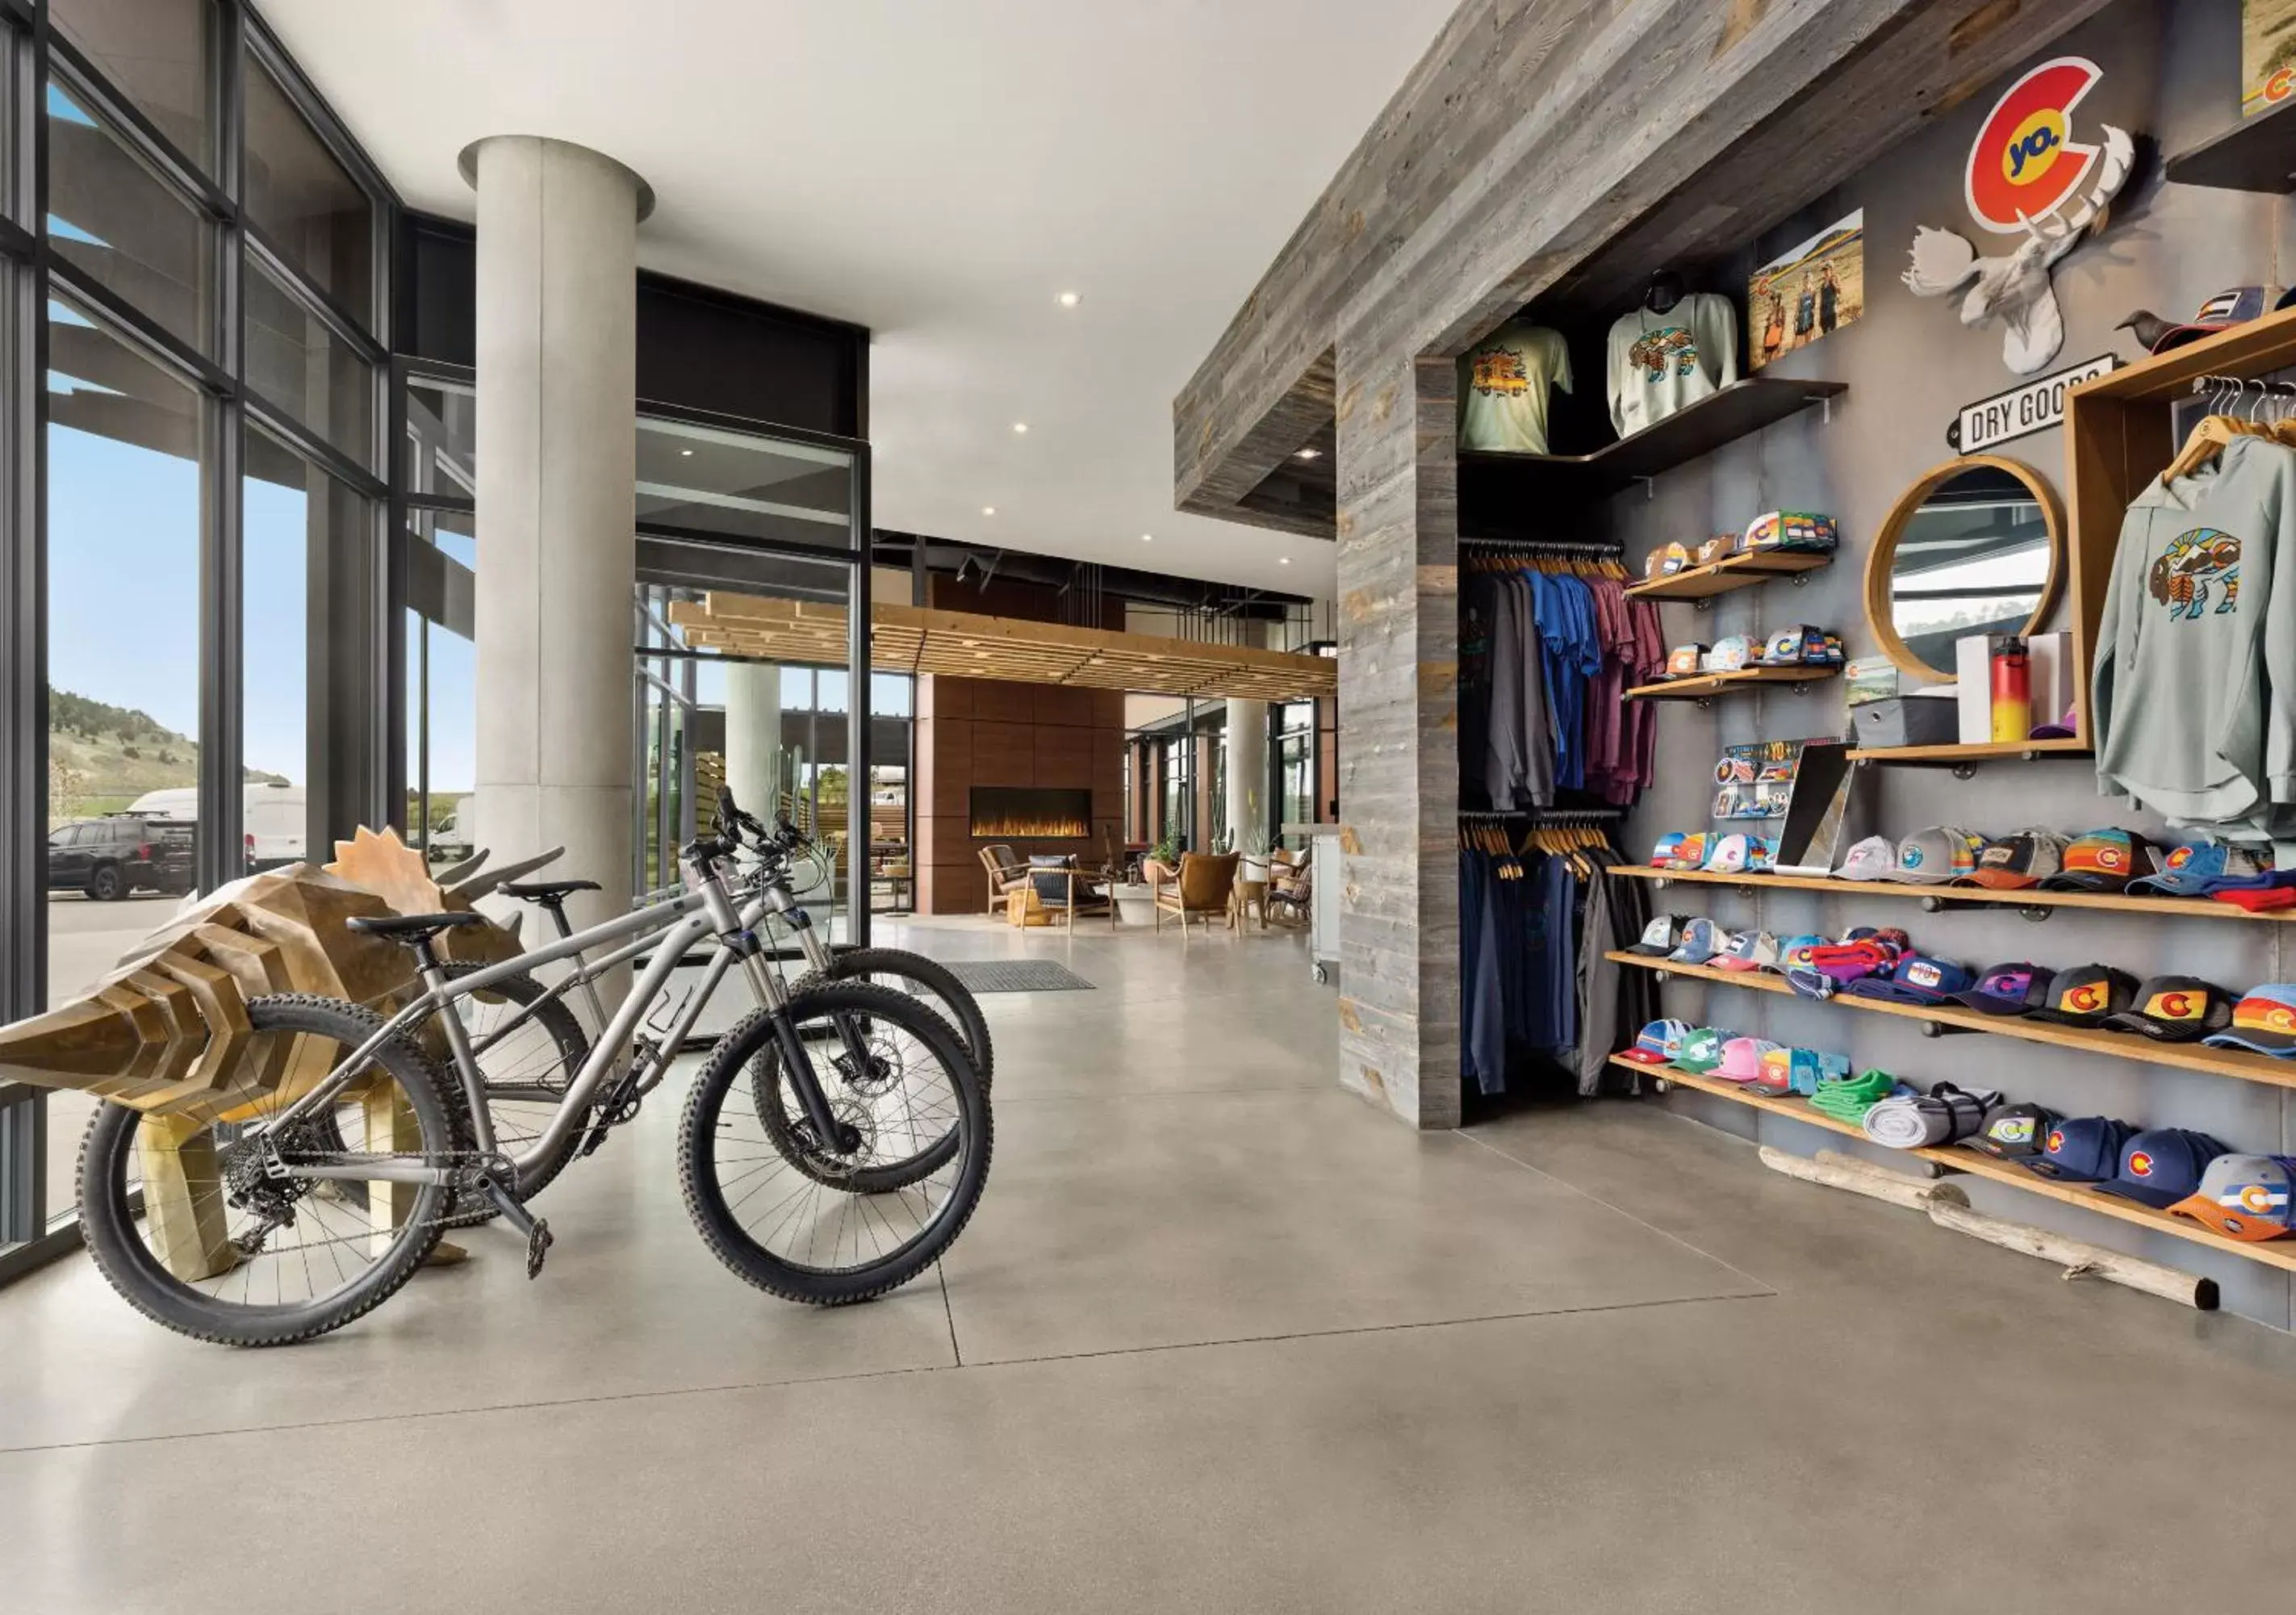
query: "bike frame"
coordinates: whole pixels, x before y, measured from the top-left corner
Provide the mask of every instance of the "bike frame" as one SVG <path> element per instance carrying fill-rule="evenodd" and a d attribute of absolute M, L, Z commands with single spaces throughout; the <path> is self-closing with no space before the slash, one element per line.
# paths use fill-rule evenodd
<path fill-rule="evenodd" d="M 425 951 L 424 989 L 325 1077 L 270 1121 L 266 1130 L 275 1130 L 335 1100 L 384 1043 L 455 1003 L 538 966 L 569 959 L 635 933 L 639 939 L 582 971 L 591 977 L 643 951 L 652 932 L 663 931 L 652 960 L 614 1012 L 536 1142 L 508 1162 L 520 1176 L 532 1170 L 564 1146 L 644 1016 L 694 945 L 708 937 L 716 944 L 703 978 L 661 1045 L 665 1052 L 679 1049 L 734 960 L 741 961 L 760 1008 L 778 1012 L 788 1000 L 780 980 L 765 964 L 756 927 L 777 914 L 815 948 L 809 918 L 783 885 L 769 878 L 738 912 L 714 861 L 696 865 L 696 886 L 669 902 L 642 908 L 451 980 Z M 462 1018 L 448 1014 L 440 1021 L 470 1108 L 477 1147 L 486 1158 L 498 1154 L 485 1086 Z M 368 1160 L 352 1164 L 295 1163 L 291 1174 L 300 1178 L 447 1184 L 456 1181 L 456 1169 L 393 1160 Z M 827 1133 L 830 1115 L 809 1064 L 800 1058 L 792 1064 L 792 1082 L 809 1117 Z"/>

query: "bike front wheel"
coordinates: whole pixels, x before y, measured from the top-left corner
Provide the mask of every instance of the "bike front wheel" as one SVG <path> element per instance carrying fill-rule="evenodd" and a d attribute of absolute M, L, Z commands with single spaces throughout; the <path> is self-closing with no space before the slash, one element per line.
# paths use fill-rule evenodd
<path fill-rule="evenodd" d="M 712 1252 L 747 1282 L 784 1299 L 826 1306 L 867 1299 L 896 1288 L 929 1267 L 955 1242 L 977 1204 L 988 1175 L 993 1135 L 987 1097 L 971 1059 L 948 1023 L 906 996 L 867 984 L 828 981 L 793 993 L 782 1010 L 753 1012 L 715 1045 L 688 1095 L 678 1137 L 681 1181 L 688 1210 Z M 760 1053 L 775 1050 L 791 1133 L 776 1140 L 760 1117 L 748 1077 Z M 840 1136 L 817 1137 L 787 1064 L 793 1045 L 825 1100 Z M 873 1175 L 886 1163 L 908 1163 L 947 1139 L 945 1157 L 928 1174 L 881 1187 Z"/>

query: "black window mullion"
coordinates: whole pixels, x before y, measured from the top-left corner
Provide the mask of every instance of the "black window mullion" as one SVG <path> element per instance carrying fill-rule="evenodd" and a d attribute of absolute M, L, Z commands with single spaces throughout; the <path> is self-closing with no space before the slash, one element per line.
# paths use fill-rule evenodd
<path fill-rule="evenodd" d="M 346 308 L 291 264 L 255 222 L 242 217 L 240 226 L 250 252 L 291 298 L 318 318 L 369 365 L 383 365 L 390 357 L 381 346 Z"/>
<path fill-rule="evenodd" d="M 230 8 L 239 14 L 248 59 L 259 63 L 277 82 L 289 101 L 325 148 L 369 196 L 374 209 L 378 228 L 387 222 L 383 217 L 397 197 L 378 167 L 323 99 L 319 97 L 292 58 L 253 7 L 234 0 Z"/>
<path fill-rule="evenodd" d="M 39 250 L 38 238 L 12 220 L 0 216 L 0 256 L 27 261 L 36 257 Z"/>
<path fill-rule="evenodd" d="M 215 394 L 230 392 L 234 385 L 230 373 L 106 287 L 44 247 L 40 256 L 52 288 L 102 315 L 115 334 L 166 369 Z"/>
<path fill-rule="evenodd" d="M 321 467 L 365 497 L 381 499 L 389 491 L 373 471 L 357 463 L 329 441 L 318 437 L 294 417 L 275 407 L 258 395 L 250 391 L 242 394 L 242 405 L 247 418 L 283 441 L 296 453 L 318 463 Z"/>
<path fill-rule="evenodd" d="M 237 96 L 239 52 L 234 13 L 219 14 L 214 119 L 224 222 L 216 233 L 216 351 L 227 385 L 204 408 L 201 461 L 202 520 L 201 652 L 202 757 L 199 782 L 198 880 L 201 889 L 211 889 L 244 873 L 244 242 L 238 200 L 243 192 L 243 154 Z"/>
<path fill-rule="evenodd" d="M 109 127 L 108 132 L 143 160 L 189 201 L 215 217 L 225 217 L 231 203 L 221 189 L 132 102 L 111 89 L 100 69 L 87 59 L 63 34 L 51 30 L 48 57 L 50 77 L 76 97 L 86 100 Z M 46 116 L 45 86 L 38 113 Z"/>

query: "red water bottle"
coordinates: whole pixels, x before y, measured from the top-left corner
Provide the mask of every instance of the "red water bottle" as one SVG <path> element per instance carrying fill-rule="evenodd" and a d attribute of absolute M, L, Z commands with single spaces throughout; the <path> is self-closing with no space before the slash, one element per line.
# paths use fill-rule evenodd
<path fill-rule="evenodd" d="M 1997 742 L 2018 742 L 2029 738 L 2032 726 L 2030 662 L 2026 642 L 2013 635 L 1997 644 L 1990 660 L 1990 694 L 1991 739 Z"/>

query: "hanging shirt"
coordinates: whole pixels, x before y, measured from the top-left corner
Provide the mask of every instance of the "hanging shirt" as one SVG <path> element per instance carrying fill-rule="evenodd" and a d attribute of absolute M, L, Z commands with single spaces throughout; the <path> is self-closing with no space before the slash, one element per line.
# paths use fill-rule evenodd
<path fill-rule="evenodd" d="M 1738 326 L 1734 305 L 1727 299 L 1713 293 L 1692 293 L 1661 314 L 1640 306 L 1618 320 L 1609 337 L 1607 372 L 1611 420 L 1620 437 L 1630 436 L 1738 380 Z"/>
<path fill-rule="evenodd" d="M 1457 447 L 1462 450 L 1543 455 L 1548 453 L 1549 388 L 1571 391 L 1573 381 L 1567 346 L 1560 332 L 1520 321 L 1503 327 L 1459 361 Z"/>

